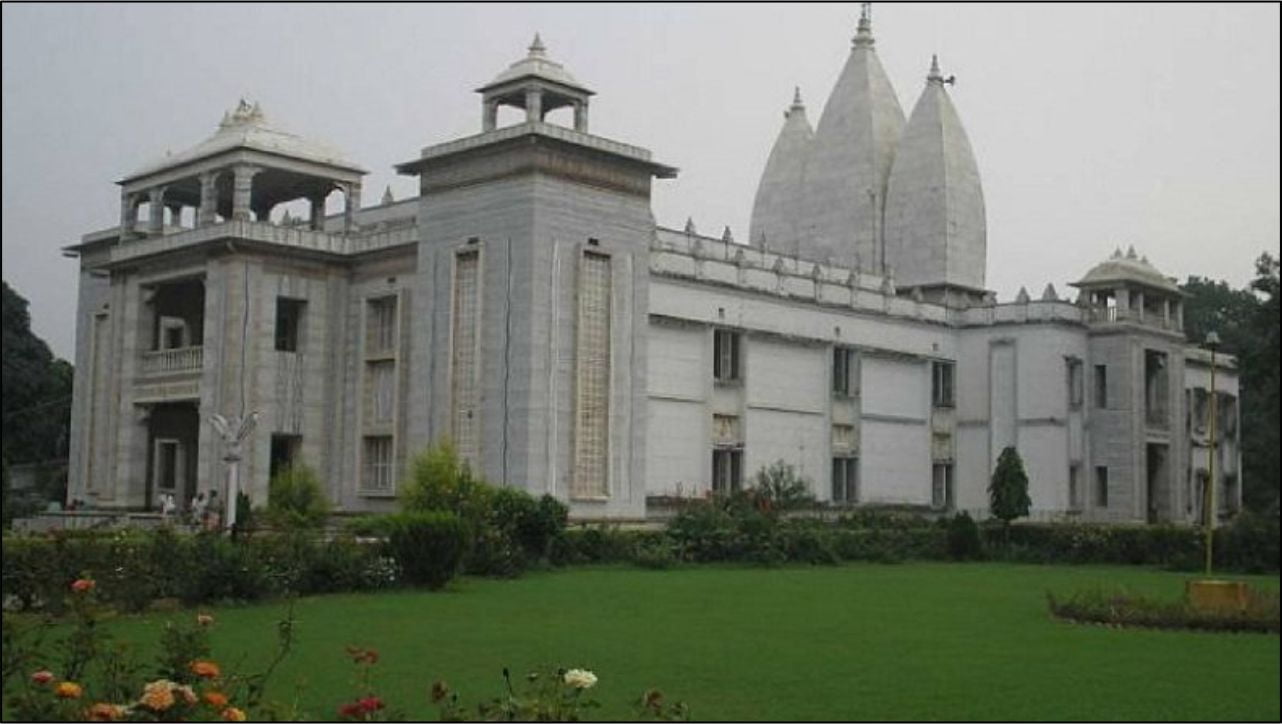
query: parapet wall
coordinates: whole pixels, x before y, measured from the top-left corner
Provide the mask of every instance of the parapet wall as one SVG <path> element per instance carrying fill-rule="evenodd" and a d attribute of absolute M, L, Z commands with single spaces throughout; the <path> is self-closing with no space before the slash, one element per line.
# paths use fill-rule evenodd
<path fill-rule="evenodd" d="M 892 279 L 858 269 L 808 260 L 692 233 L 657 226 L 650 258 L 650 270 L 655 275 L 678 278 L 821 305 L 963 327 L 1029 323 L 1058 323 L 1085 324 L 1085 310 L 1069 302 L 1058 300 L 1024 301 L 968 307 L 955 307 L 898 295 Z"/>

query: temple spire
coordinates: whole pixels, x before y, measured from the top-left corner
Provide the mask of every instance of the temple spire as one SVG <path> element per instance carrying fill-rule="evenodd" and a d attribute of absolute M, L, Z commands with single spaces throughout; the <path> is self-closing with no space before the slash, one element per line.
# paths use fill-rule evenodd
<path fill-rule="evenodd" d="M 856 34 L 853 39 L 853 43 L 854 47 L 872 47 L 875 42 L 872 34 L 871 25 L 871 2 L 865 2 L 861 4 L 860 18 L 858 22 Z"/>
<path fill-rule="evenodd" d="M 795 86 L 794 97 L 790 110 L 804 110 L 805 108 L 801 95 L 799 86 Z"/>
<path fill-rule="evenodd" d="M 943 81 L 943 77 L 939 66 L 937 54 L 932 54 L 932 59 L 930 69 L 927 78 L 928 81 Z"/>

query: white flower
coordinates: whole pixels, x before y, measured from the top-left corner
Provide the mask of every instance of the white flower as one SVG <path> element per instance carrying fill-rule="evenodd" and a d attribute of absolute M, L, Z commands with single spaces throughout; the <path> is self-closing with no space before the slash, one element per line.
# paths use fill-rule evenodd
<path fill-rule="evenodd" d="M 592 688 L 597 682 L 597 677 L 591 671 L 580 669 L 570 669 L 565 672 L 563 678 L 565 684 L 574 688 L 583 689 Z"/>

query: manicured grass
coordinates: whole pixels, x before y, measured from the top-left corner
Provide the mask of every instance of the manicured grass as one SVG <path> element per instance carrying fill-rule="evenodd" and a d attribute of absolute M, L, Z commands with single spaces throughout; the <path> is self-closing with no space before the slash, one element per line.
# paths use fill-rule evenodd
<path fill-rule="evenodd" d="M 274 678 L 268 698 L 292 700 L 296 682 L 306 682 L 304 710 L 313 718 L 328 718 L 352 693 L 353 668 L 342 651 L 346 644 L 377 648 L 382 656 L 375 675 L 381 695 L 413 718 L 436 718 L 426 692 L 436 679 L 446 679 L 469 707 L 500 693 L 502 666 L 518 674 L 545 664 L 593 669 L 601 681 L 590 693 L 604 706 L 590 716 L 630 720 L 632 701 L 651 685 L 688 704 L 698 720 L 1279 720 L 1279 639 L 1277 635 L 1120 630 L 1055 621 L 1048 616 L 1044 592 L 1123 585 L 1133 592 L 1174 598 L 1182 592 L 1187 575 L 1132 568 L 923 563 L 780 569 L 698 567 L 653 571 L 624 568 L 581 568 L 533 574 L 511 581 L 463 579 L 441 593 L 412 592 L 316 597 L 297 602 L 297 648 Z M 265 662 L 274 644 L 274 624 L 285 608 L 278 604 L 216 610 L 215 655 L 225 665 Z M 111 628 L 118 637 L 151 644 L 165 615 L 116 620 Z M 1278 577 L 1241 577 L 1264 589 L 1278 590 Z"/>

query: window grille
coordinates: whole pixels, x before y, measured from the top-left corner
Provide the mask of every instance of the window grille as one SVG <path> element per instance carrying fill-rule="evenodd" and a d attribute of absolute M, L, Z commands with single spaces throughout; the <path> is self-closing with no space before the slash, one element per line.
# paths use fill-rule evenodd
<path fill-rule="evenodd" d="M 733 330 L 717 329 L 714 334 L 714 380 L 721 382 L 733 382 L 741 379 L 740 362 L 740 342 L 741 334 Z"/>
<path fill-rule="evenodd" d="M 368 304 L 367 317 L 367 329 L 366 346 L 367 354 L 384 354 L 394 352 L 396 345 L 396 335 L 397 299 L 394 295 L 370 300 Z"/>
<path fill-rule="evenodd" d="M 392 455 L 393 445 L 391 436 L 366 436 L 364 440 L 363 460 L 364 464 L 364 473 L 362 479 L 362 488 L 367 491 L 374 492 L 390 492 L 392 488 Z"/>
<path fill-rule="evenodd" d="M 936 407 L 952 407 L 954 403 L 954 364 L 950 362 L 936 361 L 932 363 L 932 404 Z"/>
<path fill-rule="evenodd" d="M 366 422 L 372 424 L 388 424 L 393 423 L 395 399 L 395 362 L 390 360 L 367 363 L 367 415 Z"/>
<path fill-rule="evenodd" d="M 456 258 L 452 337 L 452 433 L 460 458 L 475 467 L 479 464 L 479 420 L 477 366 L 477 350 L 479 314 L 479 252 L 473 251 L 459 254 Z"/>
<path fill-rule="evenodd" d="M 736 448 L 715 448 L 712 455 L 712 488 L 715 493 L 727 493 L 740 490 L 742 486 L 742 449 Z"/>
<path fill-rule="evenodd" d="M 859 394 L 859 374 L 858 357 L 854 349 L 845 347 L 836 347 L 833 351 L 833 393 L 839 396 L 854 396 Z"/>
<path fill-rule="evenodd" d="M 949 463 L 937 463 L 932 466 L 932 504 L 935 508 L 945 510 L 952 509 L 954 505 L 953 476 L 953 465 Z"/>
<path fill-rule="evenodd" d="M 842 504 L 854 504 L 858 502 L 858 458 L 852 457 L 833 457 L 832 462 L 832 502 Z"/>
<path fill-rule="evenodd" d="M 609 256 L 585 252 L 581 262 L 578 304 L 575 452 L 575 461 L 572 494 L 581 497 L 595 497 L 608 495 L 609 410 L 611 331 L 611 266 Z"/>

